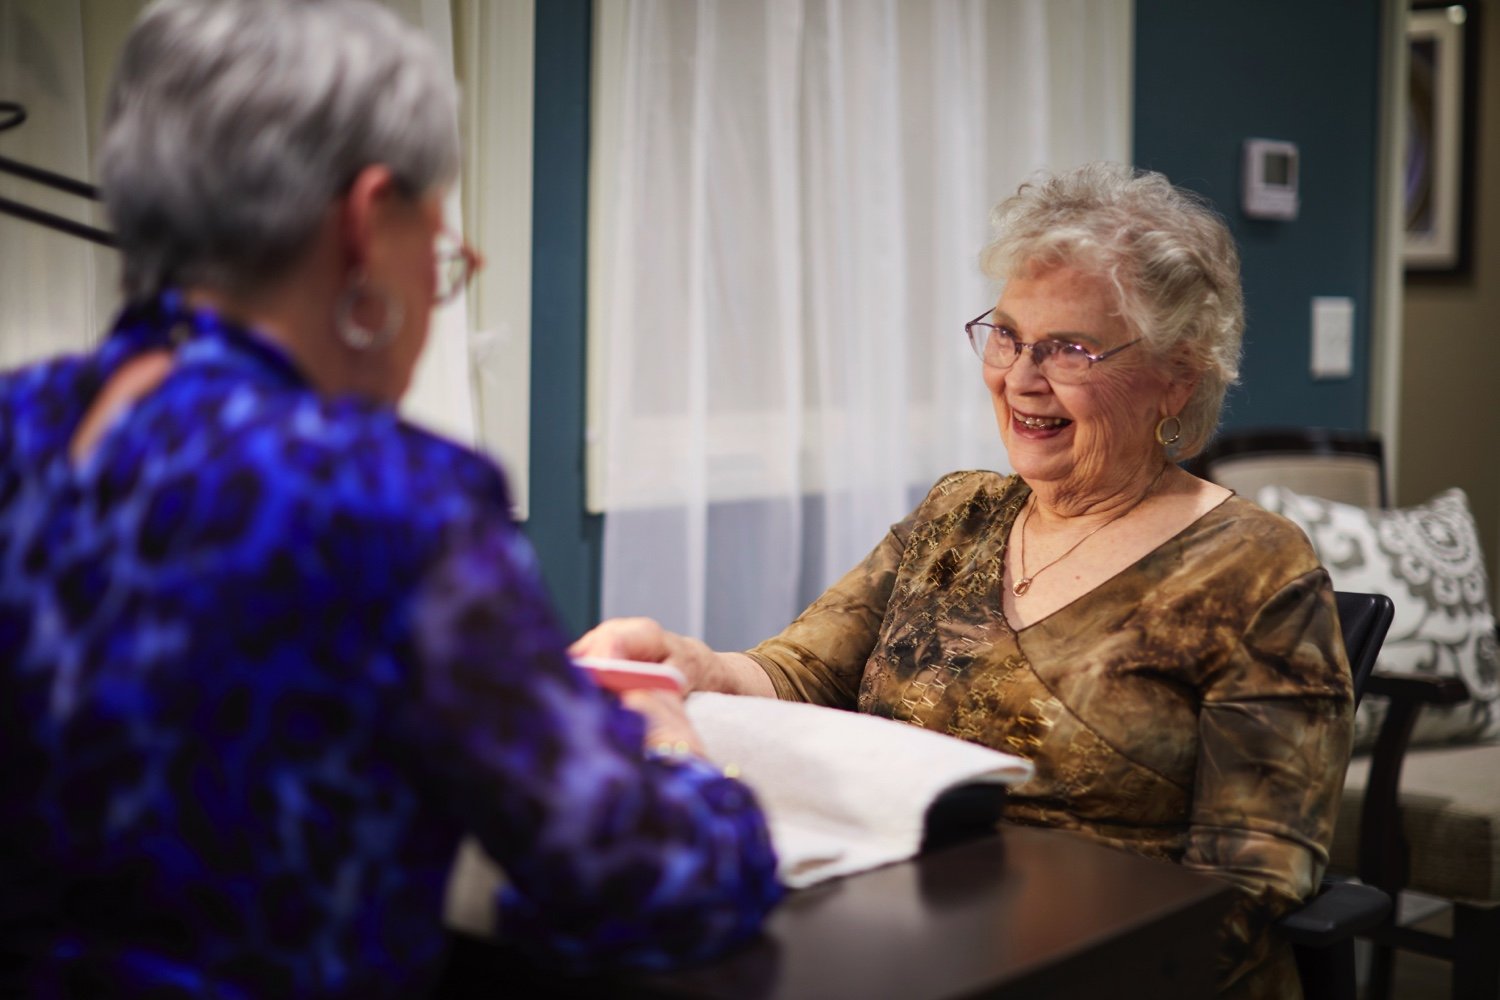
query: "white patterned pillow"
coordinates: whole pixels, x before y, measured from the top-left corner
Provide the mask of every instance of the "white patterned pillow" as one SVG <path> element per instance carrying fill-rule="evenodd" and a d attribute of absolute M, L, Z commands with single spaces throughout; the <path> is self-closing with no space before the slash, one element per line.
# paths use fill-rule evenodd
<path fill-rule="evenodd" d="M 1462 489 L 1450 489 L 1417 506 L 1401 509 L 1368 509 L 1297 494 L 1278 486 L 1266 486 L 1257 495 L 1258 504 L 1297 523 L 1308 536 L 1338 590 L 1388 594 L 1395 606 L 1395 616 L 1378 661 L 1379 669 L 1461 677 L 1472 693 L 1469 701 L 1446 709 L 1422 708 L 1413 736 L 1412 744 L 1495 740 L 1500 737 L 1500 654 L 1476 526 Z M 1383 698 L 1365 699 L 1356 718 L 1356 750 L 1371 747 L 1386 706 Z"/>

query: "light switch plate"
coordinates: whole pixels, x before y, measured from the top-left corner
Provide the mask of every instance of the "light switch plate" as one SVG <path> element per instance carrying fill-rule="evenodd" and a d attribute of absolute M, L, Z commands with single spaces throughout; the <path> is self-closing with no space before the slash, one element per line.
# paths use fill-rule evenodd
<path fill-rule="evenodd" d="M 1312 326 L 1311 373 L 1315 379 L 1327 379 L 1346 378 L 1352 375 L 1353 336 L 1354 328 L 1354 303 L 1351 297 L 1319 297 L 1312 298 Z"/>

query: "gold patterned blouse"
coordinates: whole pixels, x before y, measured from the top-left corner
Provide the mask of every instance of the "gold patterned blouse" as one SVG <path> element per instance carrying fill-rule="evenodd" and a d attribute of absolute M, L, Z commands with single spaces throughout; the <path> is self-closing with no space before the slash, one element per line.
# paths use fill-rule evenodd
<path fill-rule="evenodd" d="M 748 651 L 771 678 L 778 696 L 894 718 L 1030 758 L 1035 778 L 1013 789 L 1006 812 L 1009 821 L 1075 830 L 1101 842 L 1222 876 L 1243 891 L 1222 932 L 1221 987 L 1236 996 L 1300 996 L 1289 948 L 1276 939 L 1268 923 L 1314 890 L 1325 864 L 1351 739 L 1352 693 L 1329 579 L 1303 534 L 1289 522 L 1234 495 L 1122 572 L 1055 613 L 1016 632 L 1000 610 L 1005 539 L 1030 489 L 1018 478 L 983 472 L 952 473 L 858 565 L 777 636 Z"/>

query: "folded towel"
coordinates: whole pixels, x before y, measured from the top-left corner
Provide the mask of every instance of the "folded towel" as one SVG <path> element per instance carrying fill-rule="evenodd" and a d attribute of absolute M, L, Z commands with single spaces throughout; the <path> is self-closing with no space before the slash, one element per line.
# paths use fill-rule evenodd
<path fill-rule="evenodd" d="M 797 888 L 912 857 L 921 848 L 928 808 L 947 791 L 974 783 L 1016 784 L 1031 778 L 1034 766 L 1027 760 L 889 719 L 773 699 L 696 692 L 687 698 L 687 713 L 702 737 L 710 757 L 722 766 L 733 765 L 755 792 L 766 813 L 779 860 L 779 875 L 786 885 Z"/>

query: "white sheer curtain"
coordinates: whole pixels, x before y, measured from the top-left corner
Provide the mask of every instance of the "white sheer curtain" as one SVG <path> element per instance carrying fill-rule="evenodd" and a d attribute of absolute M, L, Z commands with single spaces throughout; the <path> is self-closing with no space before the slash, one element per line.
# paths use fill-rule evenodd
<path fill-rule="evenodd" d="M 468 361 L 472 385 L 474 432 L 480 444 L 503 460 L 517 516 L 526 517 L 528 508 L 530 385 L 532 189 L 532 143 L 535 0 L 453 0 L 453 43 L 461 86 L 464 153 L 462 210 L 463 230 L 488 260 L 472 282 L 468 302 Z"/>
<path fill-rule="evenodd" d="M 935 478 L 956 467 L 1006 468 L 988 399 L 961 327 L 996 295 L 976 269 L 991 206 L 1036 168 L 1129 156 L 1132 5 L 1114 0 L 778 0 L 756 3 L 597 2 L 590 278 L 590 504 L 606 512 L 602 602 L 605 615 L 648 614 L 721 648 L 742 647 L 778 630 L 816 593 L 865 555 Z"/>
<path fill-rule="evenodd" d="M 472 447 L 478 442 L 468 345 L 469 329 L 467 290 L 454 301 L 433 313 L 428 340 L 409 389 L 401 404 L 402 414 L 412 421 Z M 410 23 L 421 28 L 433 42 L 451 75 L 454 71 L 453 14 L 447 0 L 381 0 Z M 444 209 L 449 228 L 463 235 L 462 184 L 455 184 Z"/>

